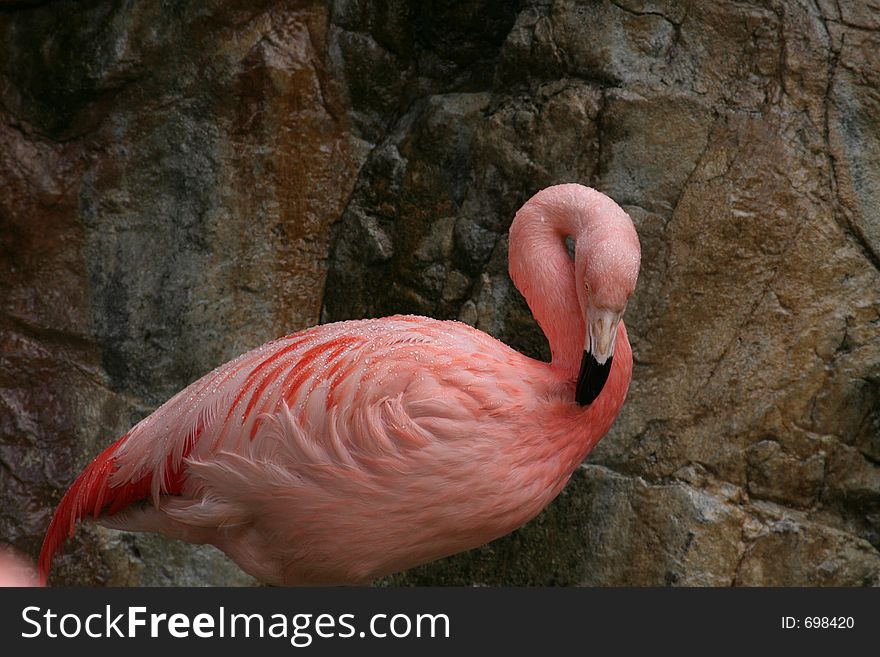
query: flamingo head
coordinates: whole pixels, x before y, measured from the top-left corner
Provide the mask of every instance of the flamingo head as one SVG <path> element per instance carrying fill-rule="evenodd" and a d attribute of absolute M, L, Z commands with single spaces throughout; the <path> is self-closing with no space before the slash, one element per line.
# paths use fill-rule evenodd
<path fill-rule="evenodd" d="M 625 219 L 603 227 L 587 240 L 578 240 L 575 249 L 575 273 L 578 298 L 584 318 L 585 331 L 583 356 L 576 386 L 576 402 L 581 405 L 591 404 L 601 392 L 610 373 L 618 329 L 628 301 L 636 286 L 640 263 L 640 245 L 630 218 L 621 211 Z"/>

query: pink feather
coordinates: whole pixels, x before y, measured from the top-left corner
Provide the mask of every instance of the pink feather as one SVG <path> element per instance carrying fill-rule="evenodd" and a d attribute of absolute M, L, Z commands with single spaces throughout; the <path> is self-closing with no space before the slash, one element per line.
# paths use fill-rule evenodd
<path fill-rule="evenodd" d="M 628 216 L 606 196 L 578 185 L 561 185 L 540 192 L 519 211 L 510 231 L 510 273 L 549 339 L 554 359 L 549 364 L 526 357 L 488 335 L 462 323 L 410 316 L 343 322 L 314 327 L 261 346 L 220 367 L 183 390 L 100 454 L 67 491 L 49 526 L 39 560 L 40 581 L 47 581 L 52 558 L 87 514 L 116 529 L 158 531 L 175 538 L 218 546 L 252 576 L 273 584 L 367 583 L 374 578 L 480 545 L 514 530 L 540 512 L 560 491 L 574 469 L 608 430 L 621 409 L 631 379 L 632 357 L 624 326 L 619 325 L 610 376 L 598 398 L 587 407 L 574 403 L 574 391 L 586 330 L 576 278 L 584 274 L 608 288 L 606 298 L 627 300 L 638 271 L 638 241 Z M 565 252 L 564 237 L 606 242 L 598 273 L 581 273 Z M 634 261 L 634 271 L 620 273 Z"/>

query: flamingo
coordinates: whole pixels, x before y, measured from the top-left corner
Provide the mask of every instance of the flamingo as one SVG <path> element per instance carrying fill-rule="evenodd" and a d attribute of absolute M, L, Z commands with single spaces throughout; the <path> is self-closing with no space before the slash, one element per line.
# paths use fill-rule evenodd
<path fill-rule="evenodd" d="M 557 496 L 574 470 L 610 428 L 622 406 L 631 380 L 632 353 L 621 317 L 636 284 L 640 261 L 640 244 L 631 219 L 614 201 L 597 191 L 577 184 L 562 184 L 539 191 L 517 211 L 509 232 L 509 273 L 549 341 L 552 362 L 534 360 L 467 324 L 418 316 L 396 316 L 319 325 L 267 343 L 228 362 L 184 389 L 99 454 L 68 489 L 50 522 L 39 557 L 39 581 L 47 583 L 52 558 L 86 515 L 115 530 L 159 532 L 174 539 L 215 545 L 251 576 L 273 585 L 361 585 L 383 576 L 481 545 L 510 532 L 534 517 Z M 568 235 L 576 241 L 573 262 L 564 244 Z"/>
<path fill-rule="evenodd" d="M 37 574 L 32 562 L 28 561 L 25 557 L 9 547 L 0 545 L 0 588 L 13 587 L 34 587 L 37 583 Z"/>

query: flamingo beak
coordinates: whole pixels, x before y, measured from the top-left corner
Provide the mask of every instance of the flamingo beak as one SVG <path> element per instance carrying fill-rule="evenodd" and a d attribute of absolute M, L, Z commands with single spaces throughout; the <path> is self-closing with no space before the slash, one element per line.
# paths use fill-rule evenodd
<path fill-rule="evenodd" d="M 602 310 L 592 310 L 588 315 L 588 327 L 582 361 L 576 386 L 576 402 L 580 405 L 587 405 L 592 403 L 599 395 L 604 387 L 609 375 L 612 363 L 617 331 L 622 313 Z"/>

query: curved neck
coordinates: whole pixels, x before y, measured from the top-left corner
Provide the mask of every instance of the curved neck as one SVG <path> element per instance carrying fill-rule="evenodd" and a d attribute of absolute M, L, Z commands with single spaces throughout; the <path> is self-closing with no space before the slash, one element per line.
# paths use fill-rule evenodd
<path fill-rule="evenodd" d="M 574 264 L 565 246 L 565 238 L 570 236 L 577 242 L 588 239 L 607 222 L 607 218 L 622 212 L 611 199 L 593 189 L 576 184 L 566 184 L 547 188 L 536 194 L 517 212 L 509 232 L 509 272 L 512 280 L 524 297 L 535 318 L 549 341 L 552 357 L 551 365 L 564 379 L 576 378 L 583 353 L 586 327 L 576 288 Z"/>

